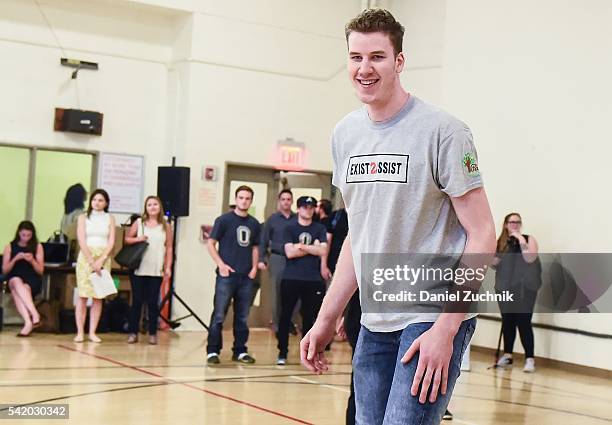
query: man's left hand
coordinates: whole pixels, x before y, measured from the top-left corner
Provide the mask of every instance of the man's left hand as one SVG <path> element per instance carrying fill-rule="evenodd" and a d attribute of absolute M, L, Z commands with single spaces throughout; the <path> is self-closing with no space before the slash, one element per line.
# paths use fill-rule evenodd
<path fill-rule="evenodd" d="M 411 395 L 416 397 L 419 392 L 419 386 L 421 386 L 419 402 L 423 404 L 427 401 L 427 395 L 431 386 L 431 390 L 429 401 L 433 404 L 437 399 L 439 390 L 442 395 L 446 394 L 448 377 L 449 365 L 453 350 L 453 343 L 454 335 L 447 329 L 436 327 L 435 324 L 429 330 L 425 332 L 413 342 L 401 360 L 402 364 L 407 364 L 418 351 L 419 355 L 417 367 L 411 388 Z"/>

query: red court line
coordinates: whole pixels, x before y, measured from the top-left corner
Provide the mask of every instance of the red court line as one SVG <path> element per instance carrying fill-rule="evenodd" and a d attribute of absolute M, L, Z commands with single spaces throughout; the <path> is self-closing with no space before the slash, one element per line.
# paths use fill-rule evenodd
<path fill-rule="evenodd" d="M 315 424 L 293 417 L 289 416 L 280 412 L 272 410 L 241 400 L 222 394 L 192 385 L 167 378 L 162 375 L 134 366 L 130 365 L 108 357 L 90 353 L 74 348 L 60 344 L 58 344 L 57 347 L 67 350 L 90 356 L 102 360 L 130 369 L 152 376 L 160 378 L 170 383 L 182 385 L 205 393 L 214 396 L 248 406 L 261 411 L 285 418 L 298 423 L 309 425 L 313 425 Z"/>

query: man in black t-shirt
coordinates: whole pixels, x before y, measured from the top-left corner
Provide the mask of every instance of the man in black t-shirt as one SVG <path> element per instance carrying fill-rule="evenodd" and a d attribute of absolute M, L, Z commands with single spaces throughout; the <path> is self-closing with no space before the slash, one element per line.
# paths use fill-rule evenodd
<path fill-rule="evenodd" d="M 326 290 L 325 283 L 321 274 L 321 259 L 327 252 L 326 227 L 319 223 L 313 223 L 313 217 L 316 201 L 313 197 L 303 196 L 297 199 L 298 213 L 297 221 L 287 226 L 284 232 L 284 247 L 287 259 L 281 286 L 281 310 L 278 337 L 278 345 L 279 353 L 277 364 L 282 365 L 286 364 L 288 349 L 288 337 L 292 313 L 297 301 L 301 300 L 302 306 L 301 310 L 303 325 L 303 333 L 306 334 L 313 324 L 320 308 Z"/>
<path fill-rule="evenodd" d="M 327 260 L 327 264 L 332 274 L 334 273 L 342 245 L 348 233 L 348 217 L 345 207 L 332 212 L 327 228 L 327 235 L 329 248 L 329 252 Z"/>
<path fill-rule="evenodd" d="M 332 205 L 331 201 L 327 199 L 320 199 L 317 203 L 313 220 L 325 226 L 327 232 L 329 233 L 329 229 L 331 225 L 331 221 Z M 328 259 L 326 253 L 321 259 L 321 274 L 323 278 L 326 282 L 330 281 L 332 273 L 330 268 L 328 266 Z"/>
<path fill-rule="evenodd" d="M 234 314 L 234 321 L 233 325 L 234 339 L 232 360 L 248 364 L 255 363 L 255 359 L 248 354 L 246 344 L 249 334 L 249 330 L 247 322 L 252 298 L 253 282 L 257 272 L 258 250 L 258 245 L 260 238 L 260 223 L 247 213 L 253 199 L 253 190 L 247 186 L 241 186 L 236 189 L 235 195 L 236 207 L 233 211 L 223 214 L 215 220 L 208 242 L 208 251 L 217 265 L 217 272 L 214 300 L 214 306 L 209 329 L 207 352 L 207 363 L 212 364 L 219 364 L 219 356 L 222 346 L 222 328 L 230 302 L 233 298 Z M 218 251 L 216 246 L 218 241 Z"/>

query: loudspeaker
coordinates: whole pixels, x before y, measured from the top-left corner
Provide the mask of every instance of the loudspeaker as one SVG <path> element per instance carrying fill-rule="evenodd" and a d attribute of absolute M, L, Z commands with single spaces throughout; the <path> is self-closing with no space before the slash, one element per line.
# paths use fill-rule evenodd
<path fill-rule="evenodd" d="M 158 181 L 157 188 L 158 196 L 162 199 L 166 213 L 174 217 L 189 216 L 190 169 L 189 167 L 174 167 L 158 167 Z"/>
<path fill-rule="evenodd" d="M 68 109 L 56 108 L 55 112 L 54 131 L 65 131 L 90 134 L 98 135 L 102 135 L 103 114 L 98 112 L 73 109 Z"/>

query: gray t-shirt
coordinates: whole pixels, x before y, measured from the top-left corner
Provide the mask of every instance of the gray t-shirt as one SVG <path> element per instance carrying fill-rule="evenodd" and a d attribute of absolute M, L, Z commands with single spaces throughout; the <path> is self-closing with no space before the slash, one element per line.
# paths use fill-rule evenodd
<path fill-rule="evenodd" d="M 483 185 L 477 163 L 477 156 L 470 130 L 463 122 L 411 95 L 403 108 L 394 117 L 382 122 L 374 122 L 368 116 L 366 107 L 350 113 L 337 124 L 332 135 L 333 184 L 340 189 L 347 208 L 352 251 L 358 283 L 361 289 L 361 255 L 365 253 L 413 253 L 458 254 L 463 253 L 467 235 L 458 220 L 449 197 L 458 197 Z M 409 310 L 401 313 L 363 313 L 361 323 L 370 330 L 377 332 L 390 332 L 402 329 L 411 323 L 435 321 L 440 313 L 416 313 Z"/>

